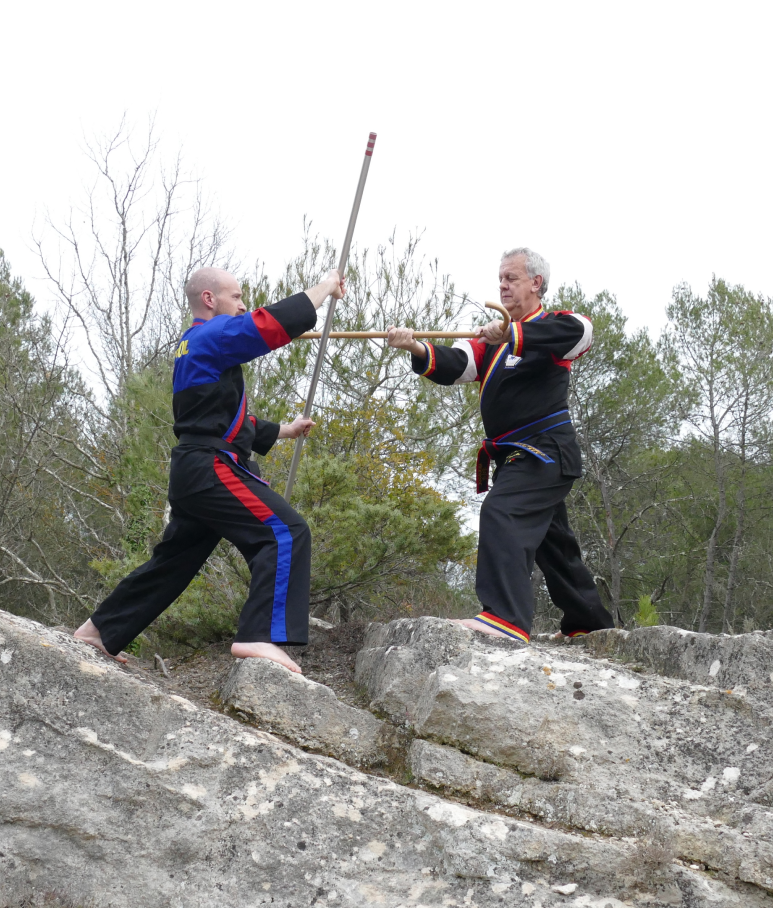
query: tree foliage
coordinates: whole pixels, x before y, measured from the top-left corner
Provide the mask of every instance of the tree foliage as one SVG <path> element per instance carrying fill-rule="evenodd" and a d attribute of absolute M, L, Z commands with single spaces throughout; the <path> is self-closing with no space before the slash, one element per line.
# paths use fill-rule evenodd
<path fill-rule="evenodd" d="M 58 472 L 56 439 L 77 430 L 82 386 L 77 374 L 68 363 L 62 335 L 55 330 L 50 319 L 36 314 L 33 299 L 18 279 L 13 278 L 4 255 L 0 250 L 0 585 L 18 606 L 42 619 L 57 622 L 73 603 L 88 601 L 82 585 L 87 566 L 82 552 L 78 521 L 79 513 L 92 507 L 94 503 L 76 491 L 70 482 L 69 466 L 60 460 Z"/>
<path fill-rule="evenodd" d="M 189 322 L 183 302 L 183 283 L 194 268 L 206 264 L 230 265 L 226 227 L 207 211 L 199 185 L 185 176 L 179 160 L 163 168 L 152 131 L 135 147 L 124 123 L 112 138 L 89 147 L 96 178 L 83 203 L 39 244 L 59 306 L 56 316 L 43 316 L 0 252 L 0 575 L 6 607 L 52 623 L 77 624 L 124 574 L 145 560 L 168 522 L 167 471 L 172 444 L 171 381 L 173 342 Z M 586 313 L 595 325 L 595 346 L 572 370 L 570 402 L 586 469 L 569 499 L 570 516 L 605 601 L 629 627 L 662 621 L 692 629 L 733 633 L 773 626 L 773 468 L 770 443 L 773 402 L 773 303 L 715 278 L 702 298 L 686 286 L 676 287 L 662 338 L 629 329 L 616 299 L 606 291 L 588 299 L 579 286 L 561 287 L 549 305 Z M 412 374 L 408 357 L 380 342 L 330 342 L 313 413 L 317 426 L 306 444 L 293 502 L 310 523 L 313 535 L 312 610 L 334 620 L 421 614 L 469 614 L 476 606 L 472 582 L 475 558 L 473 460 L 482 433 L 475 386 L 439 387 Z M 418 236 L 400 246 L 393 235 L 376 249 L 355 251 L 347 272 L 347 297 L 336 309 L 337 328 L 384 330 L 390 323 L 439 330 L 471 325 L 483 317 L 434 262 L 424 260 Z M 148 632 L 163 646 L 195 646 L 231 635 L 247 590 L 248 572 L 239 554 L 223 542 L 191 586 Z M 301 411 L 316 351 L 315 341 L 297 341 L 244 369 L 254 413 L 285 423 Z M 248 308 L 261 307 L 316 283 L 336 261 L 335 248 L 305 228 L 300 250 L 274 282 L 259 268 L 242 282 Z M 264 474 L 280 492 L 284 489 L 293 443 L 280 441 L 261 463 Z M 557 615 L 541 588 L 536 629 L 555 628 Z M 75 367 L 73 353 L 86 349 L 86 361 Z"/>
<path fill-rule="evenodd" d="M 722 626 L 732 633 L 734 622 L 734 598 L 739 580 L 739 563 L 745 543 L 748 520 L 757 509 L 749 509 L 748 485 L 770 462 L 770 431 L 773 402 L 773 311 L 771 301 L 748 293 L 742 286 L 732 287 L 714 277 L 705 300 L 697 296 L 688 286 L 677 287 L 668 310 L 669 325 L 664 344 L 679 361 L 687 384 L 692 388 L 692 405 L 685 415 L 697 441 L 711 453 L 707 463 L 702 457 L 696 460 L 712 490 L 705 509 L 706 528 L 704 578 L 698 628 L 702 632 L 709 627 L 718 600 L 723 601 Z"/>

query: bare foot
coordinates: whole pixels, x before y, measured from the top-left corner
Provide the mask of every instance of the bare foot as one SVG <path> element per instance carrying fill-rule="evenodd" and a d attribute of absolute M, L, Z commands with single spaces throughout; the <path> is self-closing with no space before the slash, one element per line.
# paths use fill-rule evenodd
<path fill-rule="evenodd" d="M 89 618 L 83 625 L 74 632 L 74 637 L 79 640 L 93 646 L 108 657 L 122 664 L 128 663 L 127 658 L 120 654 L 115 656 L 109 653 L 104 646 L 99 631 Z"/>
<path fill-rule="evenodd" d="M 231 649 L 232 655 L 237 658 L 265 658 L 278 663 L 293 672 L 302 674 L 301 668 L 279 647 L 272 643 L 260 642 L 251 643 L 239 642 L 233 642 Z"/>
<path fill-rule="evenodd" d="M 472 630 L 488 635 L 504 637 L 512 639 L 509 635 L 501 631 L 475 619 L 448 619 L 453 623 L 458 624 Z"/>

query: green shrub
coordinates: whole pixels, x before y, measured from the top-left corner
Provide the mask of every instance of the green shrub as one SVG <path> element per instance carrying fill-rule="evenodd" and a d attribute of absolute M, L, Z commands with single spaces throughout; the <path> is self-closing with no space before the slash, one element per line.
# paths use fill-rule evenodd
<path fill-rule="evenodd" d="M 634 620 L 637 627 L 649 627 L 658 625 L 662 623 L 660 616 L 650 596 L 646 595 L 642 595 L 639 599 L 637 612 L 634 616 Z"/>

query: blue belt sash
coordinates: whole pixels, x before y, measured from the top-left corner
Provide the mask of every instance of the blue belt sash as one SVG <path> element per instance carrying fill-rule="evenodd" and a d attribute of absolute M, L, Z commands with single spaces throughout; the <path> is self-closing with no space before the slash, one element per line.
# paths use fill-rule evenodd
<path fill-rule="evenodd" d="M 554 463 L 553 459 L 537 448 L 524 443 L 530 438 L 549 431 L 557 427 L 571 422 L 568 409 L 564 409 L 503 434 L 494 439 L 485 438 L 482 443 L 477 456 L 476 470 L 477 492 L 481 493 L 487 491 L 489 487 L 489 474 L 491 458 L 504 449 L 509 448 L 521 449 L 533 455 L 545 463 Z"/>

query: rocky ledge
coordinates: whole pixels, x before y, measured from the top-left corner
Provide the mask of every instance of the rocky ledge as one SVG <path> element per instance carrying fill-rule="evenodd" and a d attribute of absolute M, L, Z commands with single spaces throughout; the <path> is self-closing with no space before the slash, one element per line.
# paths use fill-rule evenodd
<path fill-rule="evenodd" d="M 773 904 L 772 635 L 714 638 L 667 628 L 603 632 L 562 645 L 539 641 L 528 647 L 486 637 L 437 619 L 404 620 L 371 627 L 356 663 L 366 710 L 341 703 L 329 689 L 262 660 L 237 661 L 222 692 L 225 714 L 201 708 L 132 675 L 62 633 L 0 611 L 0 907 L 30 892 L 60 893 L 77 905 L 207 908 L 211 906 L 415 906 L 631 908 L 755 908 Z"/>

